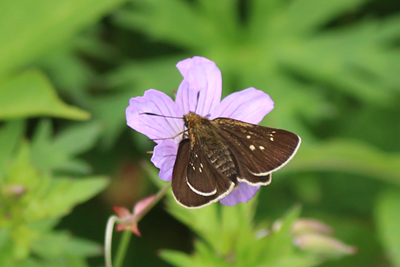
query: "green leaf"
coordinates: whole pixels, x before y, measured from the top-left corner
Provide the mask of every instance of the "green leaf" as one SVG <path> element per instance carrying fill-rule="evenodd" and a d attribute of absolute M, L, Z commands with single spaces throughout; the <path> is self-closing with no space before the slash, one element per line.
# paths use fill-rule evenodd
<path fill-rule="evenodd" d="M 22 267 L 55 267 L 53 266 L 62 267 L 88 267 L 90 266 L 86 263 L 86 259 L 80 257 L 68 255 L 60 255 L 59 257 L 48 259 L 37 259 L 33 257 L 28 258 L 24 263 L 23 261 Z M 13 265 L 9 267 L 15 267 L 15 265 Z"/>
<path fill-rule="evenodd" d="M 80 124 L 77 124 L 68 128 L 59 133 L 54 140 L 53 145 L 53 149 L 62 151 L 67 154 L 74 155 L 79 154 L 85 152 L 94 146 L 101 129 L 96 123 L 84 123 Z"/>
<path fill-rule="evenodd" d="M 282 221 L 279 230 L 272 232 L 271 235 L 266 237 L 265 244 L 266 242 L 265 253 L 263 256 L 265 261 L 272 264 L 271 266 L 275 266 L 271 263 L 275 263 L 280 261 L 284 258 L 288 257 L 293 249 L 293 238 L 291 232 L 292 227 L 293 223 L 297 220 L 299 216 L 301 211 L 300 207 L 295 207 L 290 210 Z"/>
<path fill-rule="evenodd" d="M 20 120 L 16 120 L 14 121 L 10 121 L 5 124 L 0 130 L 0 179 L 2 174 L 5 170 L 6 164 L 11 158 L 13 154 L 17 148 L 23 135 L 25 129 L 25 125 L 24 121 Z M 0 183 L 1 185 L 1 178 Z"/>
<path fill-rule="evenodd" d="M 175 42 L 185 46 L 193 48 L 203 46 L 205 42 L 199 42 L 196 40 L 203 40 L 207 35 L 202 30 L 202 19 L 192 7 L 191 3 L 179 0 L 162 1 L 152 0 L 148 0 L 146 1 L 134 1 L 140 8 L 125 9 L 117 13 L 116 22 L 122 26 L 129 27 L 136 29 L 146 30 L 150 35 Z M 145 14 L 138 12 L 140 10 L 145 11 Z M 210 39 L 207 41 L 211 42 L 214 40 Z M 151 18 L 159 18 L 155 20 Z"/>
<path fill-rule="evenodd" d="M 88 200 L 103 190 L 108 184 L 108 178 L 97 176 L 92 177 L 87 177 L 84 179 L 54 178 L 45 190 L 42 190 L 41 194 L 37 200 L 29 203 L 26 209 L 25 216 L 33 221 L 40 219 L 63 216 L 69 213 L 73 207 Z"/>
<path fill-rule="evenodd" d="M 79 159 L 73 159 L 76 155 L 87 151 L 94 146 L 100 133 L 100 126 L 96 123 L 84 123 L 75 125 L 62 131 L 52 140 L 52 131 L 50 122 L 47 120 L 42 120 L 35 132 L 32 142 L 31 156 L 34 163 L 38 168 L 45 170 L 56 169 L 56 170 L 75 171 L 83 173 L 90 171 L 90 165 Z"/>
<path fill-rule="evenodd" d="M 125 111 L 129 104 L 129 99 L 134 96 L 130 93 L 125 92 L 110 96 L 99 98 L 93 100 L 93 115 L 96 121 L 101 125 L 103 138 L 103 145 L 108 148 L 112 146 L 116 141 L 117 138 L 123 130 L 129 128 L 126 124 Z"/>
<path fill-rule="evenodd" d="M 399 222 L 400 214 L 400 189 L 392 189 L 384 192 L 378 197 L 376 205 L 375 216 L 379 234 L 386 253 L 393 265 L 399 267 L 400 265 L 400 226 Z"/>
<path fill-rule="evenodd" d="M 0 84 L 0 119 L 6 119 L 22 117 L 45 116 L 52 116 L 64 118 L 81 120 L 86 119 L 90 116 L 88 113 L 78 108 L 65 104 L 57 95 L 52 86 L 42 72 L 35 70 L 31 70 L 13 77 Z"/>
<path fill-rule="evenodd" d="M 167 262 L 174 266 L 181 267 L 182 267 L 192 266 L 195 267 L 200 265 L 196 264 L 194 258 L 188 255 L 188 254 L 176 251 L 168 250 L 162 250 L 159 256 Z"/>
<path fill-rule="evenodd" d="M 29 0 L 2 0 L 0 3 L 0 25 L 4 25 L 0 29 L 0 62 L 0 77 L 33 60 L 52 47 L 67 40 L 74 35 L 80 30 L 90 24 L 100 19 L 100 17 L 114 8 L 124 2 L 124 0 L 74 0 L 66 1 L 38 0 L 33 2 Z"/>
<path fill-rule="evenodd" d="M 397 153 L 386 153 L 379 150 L 366 143 L 356 140 L 333 139 L 316 145 L 305 144 L 300 148 L 299 152 L 295 158 L 283 171 L 328 171 L 343 172 L 363 175 L 369 177 L 390 182 L 395 184 L 400 185 L 400 155 Z"/>
<path fill-rule="evenodd" d="M 349 11 L 354 10 L 362 4 L 368 0 L 326 0 L 322 1 L 316 0 L 300 0 L 291 2 L 289 9 L 288 16 L 288 25 L 292 25 L 291 26 L 293 33 L 297 33 L 308 34 L 312 31 L 314 31 L 323 26 L 327 23 L 344 13 Z"/>
<path fill-rule="evenodd" d="M 97 256 L 101 254 L 102 250 L 100 245 L 91 241 L 86 240 L 79 238 L 73 237 L 69 234 L 65 232 L 59 232 L 55 233 L 51 233 L 44 235 L 38 240 L 33 244 L 32 251 L 36 253 L 40 256 L 44 258 L 51 258 L 58 257 L 62 255 L 72 255 L 84 257 Z"/>
<path fill-rule="evenodd" d="M 9 239 L 9 230 L 5 228 L 1 229 L 0 230 L 0 251 L 2 251 L 4 246 L 6 245 L 6 243 Z"/>
<path fill-rule="evenodd" d="M 169 201 L 168 210 L 196 232 L 200 239 L 196 241 L 194 252 L 192 258 L 179 252 L 166 251 L 161 254 L 164 259 L 176 266 L 260 266 L 283 267 L 287 266 L 306 267 L 314 266 L 321 261 L 317 255 L 302 253 L 295 249 L 293 242 L 292 225 L 297 219 L 300 213 L 300 208 L 296 207 L 289 211 L 288 214 L 281 224 L 280 230 L 273 230 L 266 236 L 257 238 L 256 229 L 253 224 L 254 203 L 239 204 L 231 207 L 214 205 L 198 210 L 187 210 Z"/>

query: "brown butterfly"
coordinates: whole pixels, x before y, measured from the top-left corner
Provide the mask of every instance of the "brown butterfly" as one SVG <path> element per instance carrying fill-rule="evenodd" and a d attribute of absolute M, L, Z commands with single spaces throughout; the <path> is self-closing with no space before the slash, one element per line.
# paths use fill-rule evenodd
<path fill-rule="evenodd" d="M 271 173 L 280 169 L 292 159 L 300 146 L 301 140 L 299 136 L 289 131 L 265 127 L 227 118 L 218 118 L 211 120 L 191 112 L 183 117 L 187 132 L 180 143 L 173 171 L 172 182 L 173 194 L 178 203 L 187 208 L 200 208 L 215 202 L 228 195 L 240 181 L 252 185 L 268 185 L 271 181 Z"/>

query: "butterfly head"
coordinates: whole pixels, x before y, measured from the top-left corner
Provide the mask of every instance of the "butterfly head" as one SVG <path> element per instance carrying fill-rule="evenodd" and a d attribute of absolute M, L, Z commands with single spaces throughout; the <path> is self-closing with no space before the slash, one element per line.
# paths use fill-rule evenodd
<path fill-rule="evenodd" d="M 189 129 L 189 128 L 193 128 L 193 126 L 198 125 L 200 125 L 205 118 L 202 117 L 193 112 L 191 112 L 183 116 L 184 122 L 185 127 Z"/>

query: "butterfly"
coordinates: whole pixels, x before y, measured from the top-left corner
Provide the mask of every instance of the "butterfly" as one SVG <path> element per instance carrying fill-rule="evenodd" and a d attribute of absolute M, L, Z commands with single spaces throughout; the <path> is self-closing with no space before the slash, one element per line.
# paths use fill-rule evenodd
<path fill-rule="evenodd" d="M 284 130 L 265 127 L 227 118 L 217 118 L 212 120 L 198 115 L 193 111 L 183 116 L 184 124 L 187 129 L 179 146 L 172 176 L 172 189 L 173 195 L 177 202 L 187 208 L 201 208 L 217 201 L 228 195 L 241 181 L 253 186 L 266 185 L 271 183 L 271 174 L 286 165 L 295 155 L 301 143 L 301 138 L 294 133 Z"/>

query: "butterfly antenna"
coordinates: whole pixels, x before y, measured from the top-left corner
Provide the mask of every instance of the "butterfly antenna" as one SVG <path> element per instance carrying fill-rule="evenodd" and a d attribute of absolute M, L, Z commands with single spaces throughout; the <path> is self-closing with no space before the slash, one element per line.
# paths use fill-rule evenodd
<path fill-rule="evenodd" d="M 163 115 L 154 113 L 146 112 L 142 112 L 144 113 L 139 113 L 139 115 L 146 115 L 155 116 L 167 118 L 182 119 L 183 119 L 182 117 L 178 117 Z"/>

